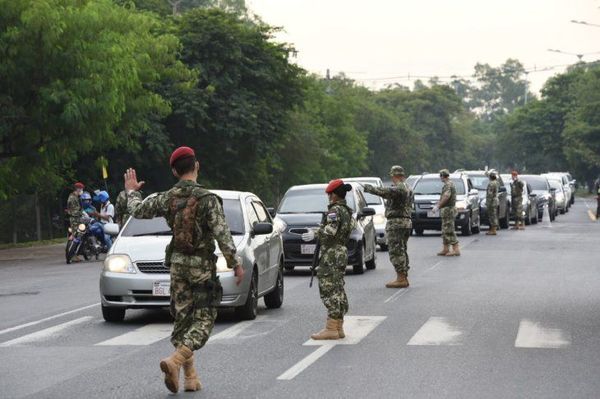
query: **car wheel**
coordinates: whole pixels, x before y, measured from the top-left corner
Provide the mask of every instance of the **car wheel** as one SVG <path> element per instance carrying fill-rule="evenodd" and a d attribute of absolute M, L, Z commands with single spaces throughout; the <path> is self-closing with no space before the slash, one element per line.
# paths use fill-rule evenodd
<path fill-rule="evenodd" d="M 417 236 L 423 236 L 424 233 L 424 229 L 422 228 L 415 228 L 414 231 Z"/>
<path fill-rule="evenodd" d="M 510 213 L 508 207 L 504 218 L 500 219 L 499 221 L 499 225 L 501 229 L 507 229 L 509 226 L 509 217 Z"/>
<path fill-rule="evenodd" d="M 534 215 L 532 219 L 532 224 L 537 224 L 538 222 L 538 215 L 536 210 L 534 213 Z"/>
<path fill-rule="evenodd" d="M 566 212 L 567 211 L 563 208 L 564 209 L 560 209 L 560 214 L 565 214 Z"/>
<path fill-rule="evenodd" d="M 380 249 L 383 251 L 388 251 L 389 248 L 387 244 L 380 244 Z"/>
<path fill-rule="evenodd" d="M 287 273 L 292 273 L 294 271 L 295 267 L 296 266 L 290 265 L 285 265 L 284 268 Z"/>
<path fill-rule="evenodd" d="M 251 278 L 246 302 L 243 306 L 235 308 L 235 312 L 237 317 L 243 320 L 253 320 L 256 318 L 258 311 L 258 304 L 257 273 L 253 270 Z"/>
<path fill-rule="evenodd" d="M 354 265 L 353 266 L 353 273 L 356 274 L 363 274 L 364 272 L 364 262 L 365 264 L 364 257 L 364 248 L 361 243 L 359 247 L 359 252 L 357 257 L 359 263 Z"/>
<path fill-rule="evenodd" d="M 121 322 L 123 321 L 125 317 L 126 309 L 124 308 L 119 308 L 107 307 L 102 305 L 101 307 L 104 320 L 108 322 Z"/>
<path fill-rule="evenodd" d="M 471 221 L 471 217 L 469 215 L 465 223 L 465 224 L 461 229 L 462 235 L 465 236 L 470 236 L 472 233 Z"/>
<path fill-rule="evenodd" d="M 279 308 L 282 306 L 284 295 L 284 287 L 283 268 L 280 265 L 276 282 L 274 290 L 264 296 L 264 301 L 267 308 L 272 309 Z"/>
<path fill-rule="evenodd" d="M 527 217 L 525 219 L 525 225 L 531 225 L 532 221 L 531 223 L 531 216 L 528 211 Z"/>
<path fill-rule="evenodd" d="M 477 223 L 472 228 L 472 232 L 476 234 L 479 234 L 481 230 L 481 222 L 480 218 L 478 218 Z"/>
<path fill-rule="evenodd" d="M 550 221 L 555 221 L 557 214 L 558 213 L 554 212 L 550 214 Z"/>

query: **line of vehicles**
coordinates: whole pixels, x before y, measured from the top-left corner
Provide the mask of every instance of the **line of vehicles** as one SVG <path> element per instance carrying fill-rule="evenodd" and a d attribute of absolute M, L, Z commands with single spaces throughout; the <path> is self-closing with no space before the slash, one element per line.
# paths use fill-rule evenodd
<path fill-rule="evenodd" d="M 222 255 L 217 249 L 217 272 L 223 287 L 222 308 L 233 308 L 238 318 L 247 320 L 255 318 L 258 312 L 259 299 L 263 297 L 266 308 L 277 308 L 282 305 L 284 296 L 284 272 L 290 272 L 299 267 L 310 267 L 317 242 L 304 242 L 301 238 L 302 234 L 319 225 L 323 213 L 327 208 L 327 198 L 324 194 L 325 183 L 290 187 L 276 208 L 268 208 L 254 193 L 214 190 L 223 200 L 225 215 L 245 271 L 244 281 L 238 286 Z M 108 228 L 116 238 L 105 260 L 100 279 L 100 289 L 102 313 L 106 321 L 118 322 L 123 320 L 127 309 L 162 308 L 170 306 L 170 285 L 169 270 L 164 264 L 164 249 L 171 239 L 172 233 L 163 217 L 146 220 L 130 218 L 120 231 Z M 345 198 L 357 223 L 348 242 L 349 265 L 356 275 L 377 267 L 376 247 L 387 250 L 385 234 L 385 204 L 380 197 L 364 193 L 359 183 L 383 186 L 382 179 L 375 177 L 343 179 L 354 187 Z M 522 175 L 528 189 L 523 197 L 526 223 L 535 223 L 543 217 L 544 206 L 548 204 L 551 217 L 567 211 L 574 200 L 574 182 L 569 175 L 552 173 L 545 175 Z M 449 176 L 457 188 L 457 209 L 456 228 L 466 235 L 480 232 L 481 224 L 486 224 L 485 193 L 487 186 L 487 177 L 484 171 L 467 171 L 459 170 Z M 438 174 L 411 175 L 407 180 L 415 195 L 413 222 L 414 233 L 421 236 L 425 230 L 441 230 L 440 217 L 431 213 L 434 204 L 439 200 L 442 185 Z M 501 174 L 502 187 L 499 193 L 499 213 L 502 227 L 508 227 L 511 215 L 509 178 Z"/>

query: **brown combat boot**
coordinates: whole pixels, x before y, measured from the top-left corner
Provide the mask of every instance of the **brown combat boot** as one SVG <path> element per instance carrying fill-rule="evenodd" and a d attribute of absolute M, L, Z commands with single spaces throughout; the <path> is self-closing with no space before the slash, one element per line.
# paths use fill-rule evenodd
<path fill-rule="evenodd" d="M 160 361 L 160 369 L 165 373 L 165 379 L 164 379 L 166 387 L 173 393 L 177 393 L 179 389 L 179 380 L 180 370 L 182 366 L 187 360 L 193 356 L 193 353 L 187 346 L 183 345 L 176 349 L 176 351 L 170 356 Z"/>
<path fill-rule="evenodd" d="M 391 281 L 386 284 L 387 289 L 388 288 L 406 288 L 409 286 L 409 282 L 407 278 L 407 274 L 403 273 L 397 273 L 397 277 L 396 280 Z"/>
<path fill-rule="evenodd" d="M 453 251 L 445 255 L 447 256 L 459 256 L 461 255 L 459 247 L 459 244 L 453 244 L 452 247 Z"/>
<path fill-rule="evenodd" d="M 314 340 L 336 340 L 341 338 L 338 329 L 338 320 L 328 318 L 326 324 L 326 328 L 317 333 L 310 336 Z"/>
<path fill-rule="evenodd" d="M 343 329 L 344 320 L 342 318 L 341 320 L 337 320 L 338 333 L 340 338 L 341 339 L 345 338 L 345 333 Z"/>
<path fill-rule="evenodd" d="M 187 392 L 193 392 L 201 390 L 202 386 L 200 381 L 197 375 L 194 365 L 194 357 L 192 356 L 183 364 L 184 376 L 184 390 Z"/>
<path fill-rule="evenodd" d="M 524 222 L 521 222 L 518 228 L 520 230 L 525 230 L 525 227 Z"/>
<path fill-rule="evenodd" d="M 490 228 L 486 234 L 487 235 L 497 235 L 497 231 L 495 227 L 490 227 Z"/>
<path fill-rule="evenodd" d="M 519 228 L 519 222 L 515 222 L 515 224 L 512 228 L 511 226 L 511 230 L 518 230 Z"/>
<path fill-rule="evenodd" d="M 444 244 L 443 247 L 442 251 L 438 252 L 437 255 L 438 256 L 446 256 L 449 252 L 449 246 Z"/>

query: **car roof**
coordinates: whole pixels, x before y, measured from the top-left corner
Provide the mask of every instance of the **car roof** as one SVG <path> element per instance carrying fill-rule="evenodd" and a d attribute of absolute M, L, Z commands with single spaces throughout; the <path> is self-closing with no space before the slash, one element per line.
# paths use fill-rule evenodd
<path fill-rule="evenodd" d="M 426 178 L 439 178 L 439 173 L 430 173 L 421 176 L 419 177 Z M 463 172 L 459 172 L 461 173 L 451 173 L 449 176 L 450 178 L 459 179 L 463 177 Z"/>
<path fill-rule="evenodd" d="M 345 182 L 356 182 L 369 181 L 373 181 L 382 182 L 382 179 L 378 177 L 352 177 L 348 178 L 343 178 L 341 179 Z"/>
<path fill-rule="evenodd" d="M 487 171 L 483 170 L 461 170 L 459 171 L 455 171 L 455 173 L 461 173 L 469 175 L 485 175 Z"/>

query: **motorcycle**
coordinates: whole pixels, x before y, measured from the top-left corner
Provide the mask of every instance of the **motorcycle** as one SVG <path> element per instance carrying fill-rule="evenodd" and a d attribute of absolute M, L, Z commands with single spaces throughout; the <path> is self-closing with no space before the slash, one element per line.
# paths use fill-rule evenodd
<path fill-rule="evenodd" d="M 70 264 L 75 256 L 82 255 L 86 261 L 94 257 L 97 261 L 100 253 L 107 253 L 108 249 L 104 243 L 104 232 L 102 224 L 93 218 L 85 217 L 78 225 L 74 233 L 70 227 L 69 230 L 69 235 L 65 251 L 66 263 Z"/>

